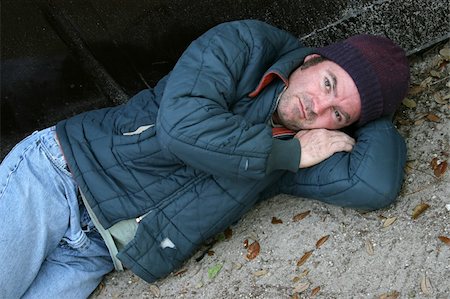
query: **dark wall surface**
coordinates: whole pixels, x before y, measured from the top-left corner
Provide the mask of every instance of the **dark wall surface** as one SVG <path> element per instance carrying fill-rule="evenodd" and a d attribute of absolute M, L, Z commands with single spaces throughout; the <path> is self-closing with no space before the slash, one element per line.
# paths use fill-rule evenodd
<path fill-rule="evenodd" d="M 1 0 L 1 125 L 2 153 L 13 143 L 35 129 L 46 127 L 59 120 L 89 109 L 107 106 L 122 102 L 139 90 L 155 84 L 159 78 L 169 71 L 189 42 L 214 25 L 226 21 L 249 18 L 262 20 L 289 31 L 310 46 L 319 46 L 359 33 L 384 34 L 397 42 L 411 54 L 449 37 L 449 21 L 450 9 L 447 0 L 333 0 L 286 0 L 270 1 L 242 0 L 202 1 L 180 0 L 169 1 L 151 0 L 91 0 L 63 1 L 41 0 Z"/>

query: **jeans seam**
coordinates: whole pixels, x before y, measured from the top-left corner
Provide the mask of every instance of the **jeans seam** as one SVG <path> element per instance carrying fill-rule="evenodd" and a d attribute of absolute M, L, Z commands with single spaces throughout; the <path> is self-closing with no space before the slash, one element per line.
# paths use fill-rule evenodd
<path fill-rule="evenodd" d="M 46 142 L 41 142 L 41 145 L 44 152 L 47 157 L 56 168 L 69 177 L 72 177 L 71 173 L 65 168 L 66 163 L 64 162 L 60 163 L 58 160 L 52 153 L 48 148 L 48 146 L 44 143 Z M 52 137 L 60 153 L 62 158 L 63 158 L 62 150 L 56 140 L 55 131 L 51 130 Z"/>
<path fill-rule="evenodd" d="M 17 170 L 21 164 L 24 160 L 25 156 L 25 153 L 30 150 L 34 145 L 35 147 L 35 143 L 38 144 L 40 143 L 40 140 L 36 140 L 38 141 L 35 141 L 28 146 L 24 148 L 19 157 L 19 159 L 12 169 L 9 169 L 9 171 L 7 175 L 6 180 L 4 187 L 0 190 L 0 201 L 3 197 L 3 194 L 4 196 L 6 190 L 9 185 L 10 180 L 12 176 Z"/>

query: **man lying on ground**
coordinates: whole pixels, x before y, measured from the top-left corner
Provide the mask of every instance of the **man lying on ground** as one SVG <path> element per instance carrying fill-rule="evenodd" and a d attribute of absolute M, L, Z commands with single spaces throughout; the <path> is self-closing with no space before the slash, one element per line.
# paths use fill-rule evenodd
<path fill-rule="evenodd" d="M 204 241 L 233 224 L 259 200 L 281 193 L 317 199 L 325 202 L 358 209 L 371 210 L 389 205 L 396 197 L 402 183 L 406 149 L 403 140 L 392 125 L 390 118 L 407 92 L 409 77 L 409 67 L 404 51 L 387 38 L 369 35 L 358 35 L 322 48 L 306 48 L 293 35 L 259 21 L 245 20 L 218 25 L 201 36 L 188 47 L 171 72 L 152 89 L 142 90 L 124 105 L 87 112 L 60 122 L 56 126 L 34 133 L 22 141 L 9 153 L 0 166 L 1 258 L 0 293 L 7 297 L 86 298 L 110 270 L 127 268 L 149 282 L 159 279 L 182 265 Z M 349 126 L 348 134 L 338 130 Z"/>

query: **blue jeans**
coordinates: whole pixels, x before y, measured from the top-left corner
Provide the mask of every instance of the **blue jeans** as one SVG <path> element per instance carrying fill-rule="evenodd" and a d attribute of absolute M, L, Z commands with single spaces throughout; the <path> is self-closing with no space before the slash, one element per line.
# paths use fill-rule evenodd
<path fill-rule="evenodd" d="M 108 251 L 101 237 L 94 227 L 84 207 L 78 199 L 77 186 L 68 170 L 57 141 L 54 126 L 32 134 L 17 145 L 5 158 L 0 166 L 0 298 L 86 298 L 97 287 L 104 275 L 114 268 Z"/>

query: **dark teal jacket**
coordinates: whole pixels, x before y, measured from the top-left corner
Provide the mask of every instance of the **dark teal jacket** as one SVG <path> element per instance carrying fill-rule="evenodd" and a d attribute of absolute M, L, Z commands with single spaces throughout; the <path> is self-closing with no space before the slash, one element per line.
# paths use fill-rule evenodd
<path fill-rule="evenodd" d="M 206 240 L 235 222 L 260 199 L 282 192 L 319 199 L 355 208 L 372 209 L 389 204 L 397 196 L 401 183 L 405 148 L 402 140 L 388 120 L 376 122 L 357 132 L 358 143 L 351 154 L 340 154 L 312 168 L 299 171 L 300 145 L 296 139 L 284 140 L 274 139 L 268 122 L 275 110 L 277 97 L 285 86 L 289 75 L 313 49 L 303 47 L 294 36 L 261 22 L 248 20 L 226 23 L 211 29 L 190 45 L 169 75 L 162 79 L 154 89 L 144 90 L 135 96 L 125 105 L 88 112 L 58 123 L 57 133 L 70 169 L 100 223 L 107 229 L 118 221 L 144 216 L 140 222 L 135 237 L 118 255 L 123 264 L 145 280 L 150 282 L 166 275 L 181 265 Z M 174 246 L 160 246 L 168 238 Z M 377 146 L 381 139 L 384 146 Z"/>

